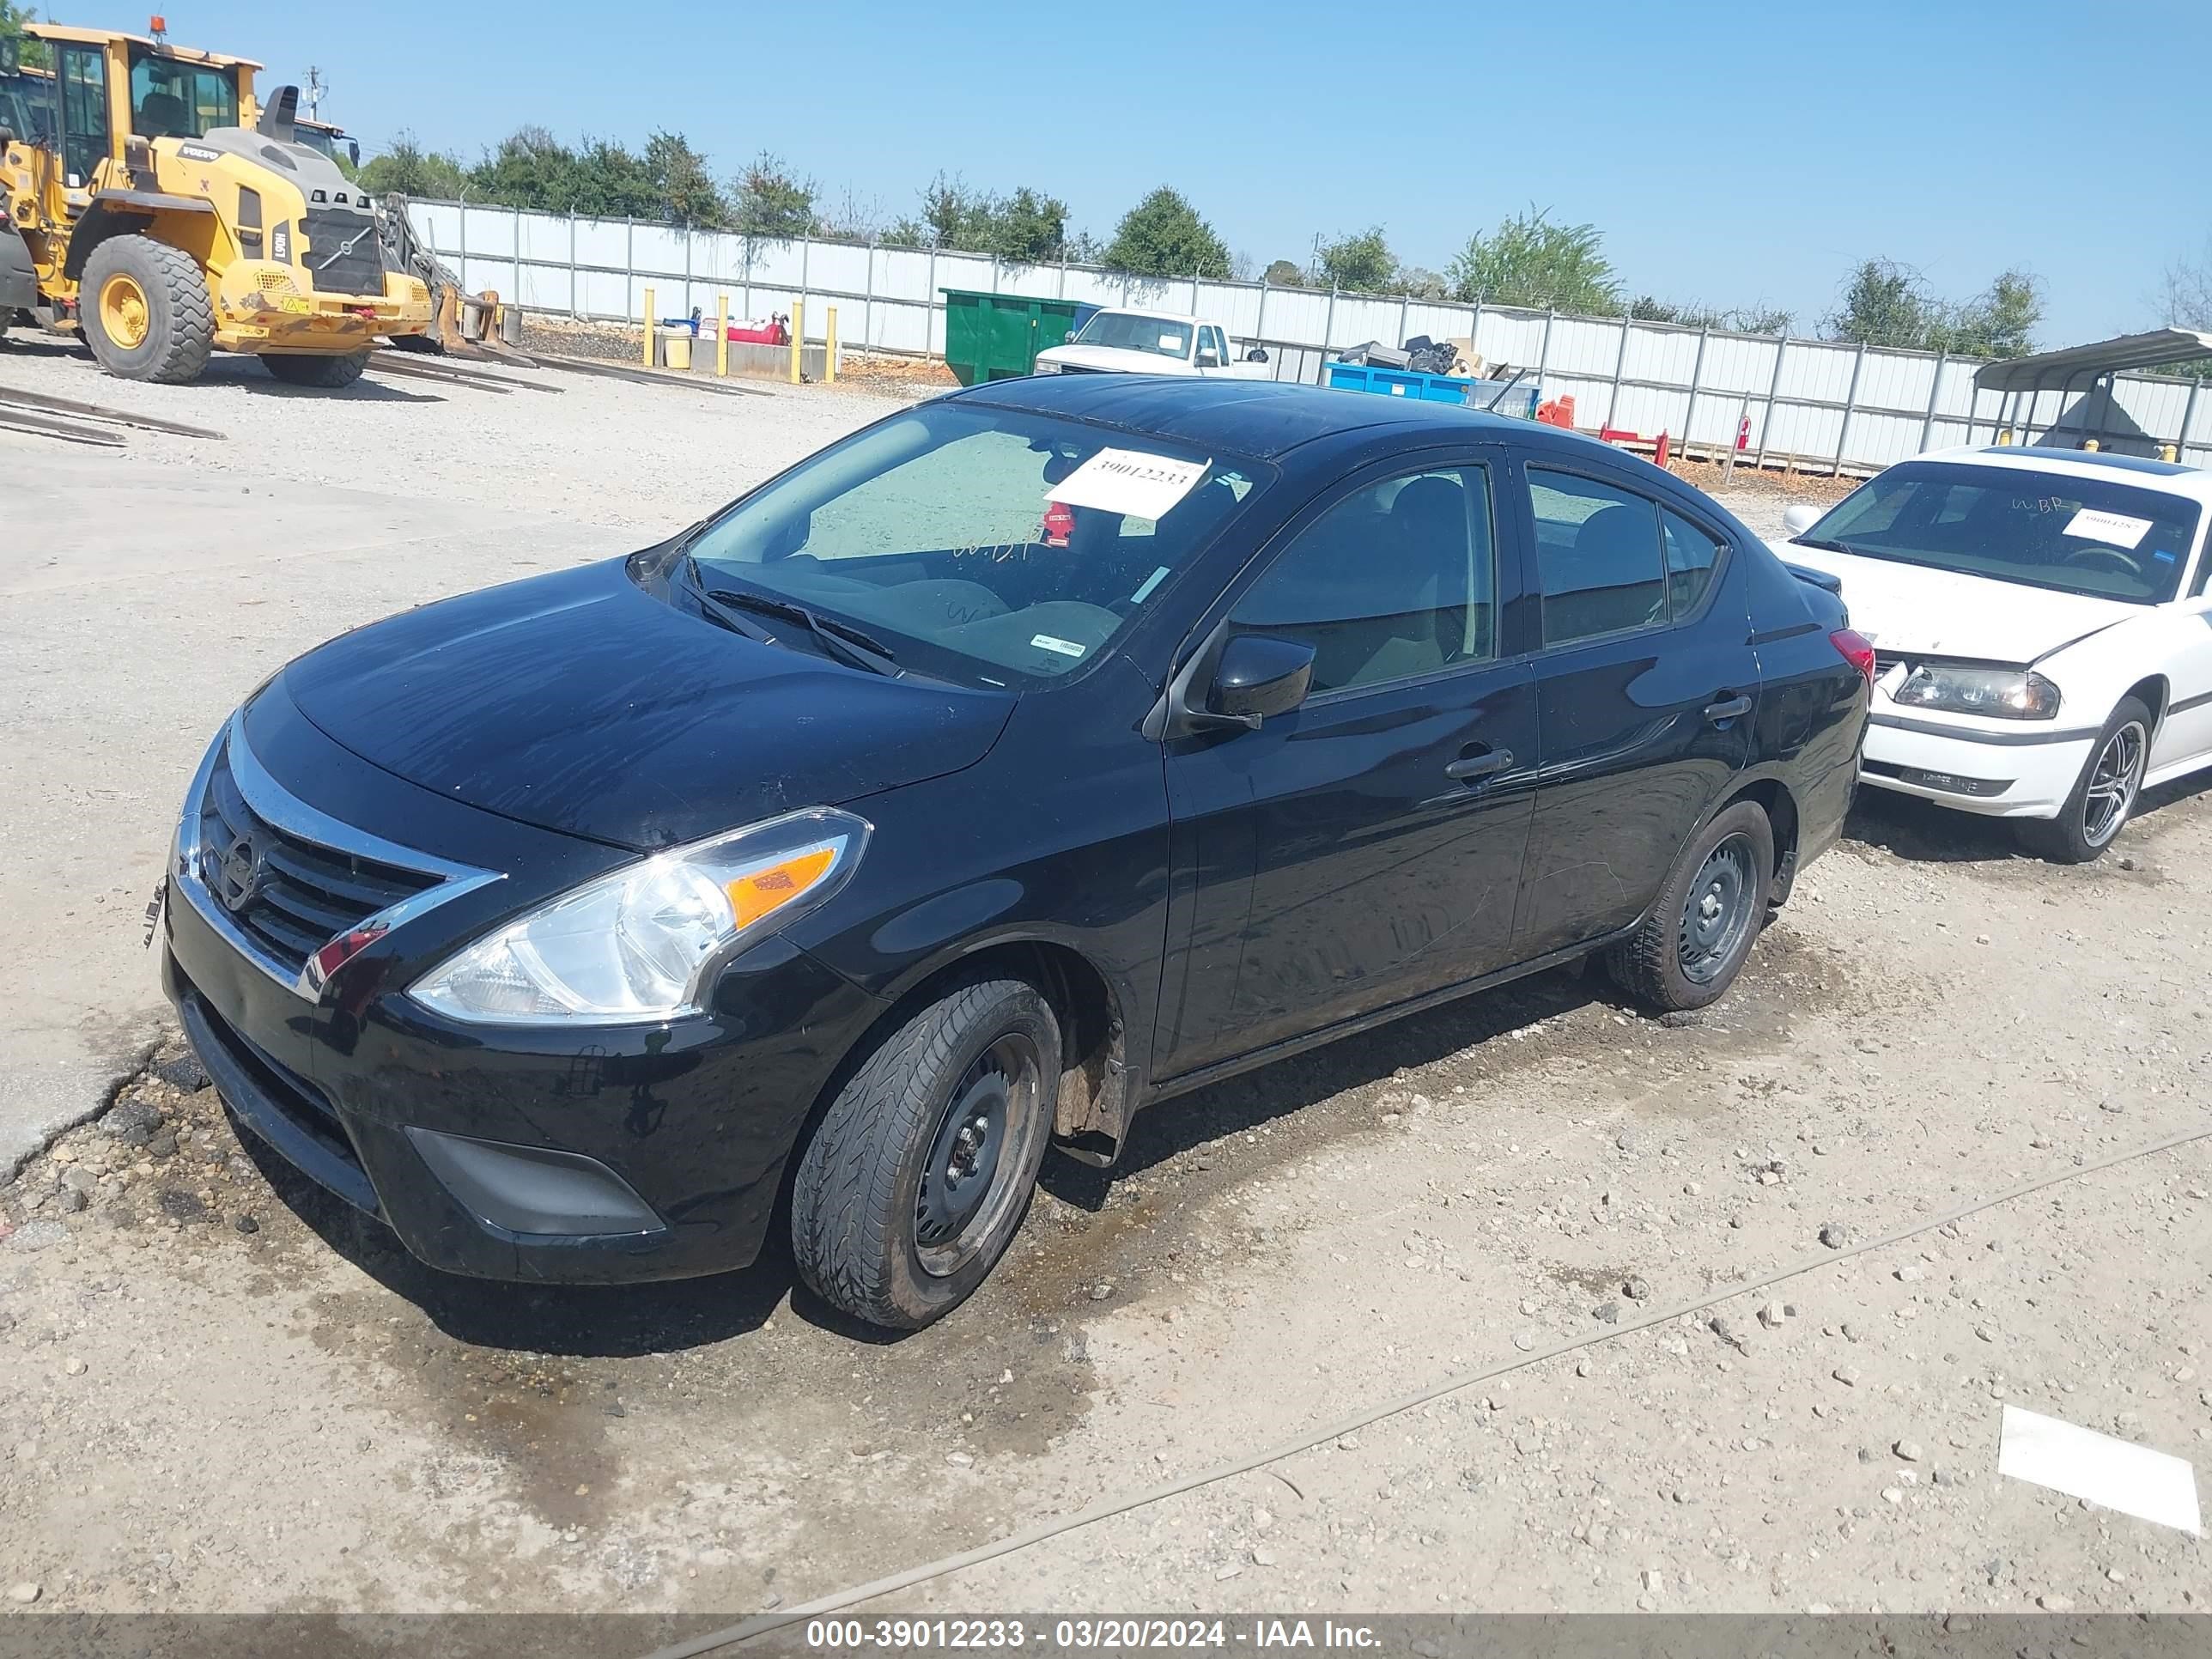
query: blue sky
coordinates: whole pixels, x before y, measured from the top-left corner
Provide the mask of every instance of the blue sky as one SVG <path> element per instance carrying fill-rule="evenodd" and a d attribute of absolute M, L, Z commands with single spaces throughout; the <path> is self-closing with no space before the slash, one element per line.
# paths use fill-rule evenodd
<path fill-rule="evenodd" d="M 1382 222 L 1400 258 L 1440 270 L 1470 234 L 1531 203 L 1600 228 L 1628 290 L 1720 305 L 1771 301 L 1815 323 L 1855 260 L 1876 254 L 1921 267 L 1939 293 L 1965 298 L 2008 264 L 2033 270 L 2048 287 L 2041 344 L 2070 343 L 2151 324 L 2162 270 L 2212 240 L 2212 106 L 2203 92 L 2212 27 L 2207 0 L 2054 0 L 1713 3 L 1342 4 L 1049 6 L 1042 1 L 617 8 L 566 0 L 276 7 L 228 0 L 175 0 L 166 10 L 173 40 L 264 59 L 270 84 L 320 66 L 332 89 L 323 112 L 375 146 L 402 130 L 469 158 L 524 121 L 639 143 L 655 125 L 682 130 L 725 171 L 765 146 L 840 198 L 848 187 L 896 217 L 939 167 L 989 189 L 1032 183 L 1067 200 L 1076 224 L 1105 236 L 1123 209 L 1160 181 L 1177 185 L 1255 265 L 1307 257 L 1314 238 Z M 64 20 L 143 29 L 145 12 L 46 0 Z"/>

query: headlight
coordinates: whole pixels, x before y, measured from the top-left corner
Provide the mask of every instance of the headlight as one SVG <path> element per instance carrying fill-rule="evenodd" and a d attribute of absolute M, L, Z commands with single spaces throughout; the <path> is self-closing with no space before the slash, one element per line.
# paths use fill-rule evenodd
<path fill-rule="evenodd" d="M 410 987 L 414 1000 L 458 1021 L 484 1024 L 623 1023 L 662 1020 L 697 1012 L 712 974 L 747 945 L 824 902 L 848 880 L 865 849 L 871 826 L 855 816 L 831 809 L 814 808 L 662 853 L 579 887 L 471 945 Z"/>
<path fill-rule="evenodd" d="M 1919 664 L 1892 697 L 1899 705 L 2008 719 L 2051 720 L 2057 714 L 2061 699 L 2057 686 L 2038 672 L 2017 669 L 1952 666 L 1936 664 Z"/>

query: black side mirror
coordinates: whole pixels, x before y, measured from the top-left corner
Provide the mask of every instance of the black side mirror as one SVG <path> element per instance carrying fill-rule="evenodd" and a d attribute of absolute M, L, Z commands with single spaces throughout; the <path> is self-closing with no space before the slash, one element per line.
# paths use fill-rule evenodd
<path fill-rule="evenodd" d="M 1206 712 L 1255 729 L 1267 718 L 1284 714 L 1301 705 L 1310 691 L 1316 653 L 1311 645 L 1256 634 L 1232 636 L 1224 647 L 1206 695 Z"/>
<path fill-rule="evenodd" d="M 8 146 L 15 143 L 15 136 L 12 130 L 3 124 L 0 124 L 0 151 L 4 151 Z"/>

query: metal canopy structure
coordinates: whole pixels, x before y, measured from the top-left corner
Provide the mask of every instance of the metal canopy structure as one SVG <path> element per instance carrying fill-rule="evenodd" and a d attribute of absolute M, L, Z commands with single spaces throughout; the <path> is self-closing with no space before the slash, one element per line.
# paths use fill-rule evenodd
<path fill-rule="evenodd" d="M 2067 419 L 2069 401 L 2078 391 L 2085 394 L 2074 412 L 2081 417 L 2073 424 L 2081 442 L 2101 447 L 2112 438 L 2153 448 L 2174 459 L 2179 444 L 2164 444 L 2126 422 L 2129 429 L 2115 434 L 2110 426 L 2115 410 L 2111 384 L 2115 374 L 2212 358 L 2212 333 L 2178 328 L 2166 328 L 1985 364 L 1974 374 L 1977 390 L 1994 391 L 2005 399 L 2000 441 L 2008 441 L 2016 422 L 2033 437 L 2037 407 L 2045 392 L 2058 393 L 2058 418 L 2045 432 L 2046 441 Z M 2191 384 L 2179 439 L 2185 441 L 2197 398 L 2197 384 Z M 2097 422 L 2092 429 L 2087 414 L 2094 406 Z"/>
<path fill-rule="evenodd" d="M 2212 333 L 2175 328 L 2167 328 L 1985 364 L 1974 375 L 1977 387 L 2004 393 L 2064 387 L 2088 377 L 2143 369 L 2212 356 Z"/>

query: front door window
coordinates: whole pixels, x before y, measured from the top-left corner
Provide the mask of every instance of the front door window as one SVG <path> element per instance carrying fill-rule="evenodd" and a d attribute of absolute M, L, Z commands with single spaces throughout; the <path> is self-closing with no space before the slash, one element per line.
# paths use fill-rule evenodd
<path fill-rule="evenodd" d="M 67 184 L 70 188 L 90 189 L 96 167 L 111 152 L 105 64 L 100 48 L 64 45 L 58 52 L 64 145 L 64 164 Z"/>

